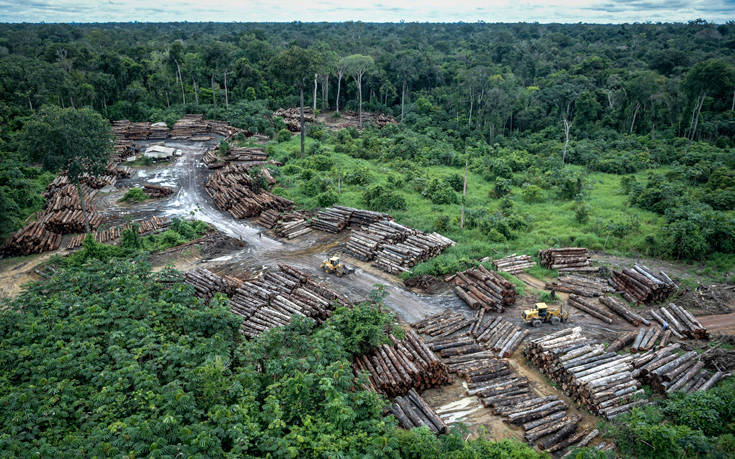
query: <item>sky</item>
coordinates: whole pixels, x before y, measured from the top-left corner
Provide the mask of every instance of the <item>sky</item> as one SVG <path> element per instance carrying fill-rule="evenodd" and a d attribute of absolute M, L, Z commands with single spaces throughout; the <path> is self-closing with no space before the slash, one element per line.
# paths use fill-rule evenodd
<path fill-rule="evenodd" d="M 307 22 L 359 20 L 365 22 L 472 22 L 560 22 L 564 23 L 683 22 L 699 18 L 718 23 L 735 20 L 735 0 L 458 0 L 380 0 L 376 1 L 322 0 L 307 1 L 287 0 L 274 1 L 218 0 L 0 0 L 0 22 L 166 22 L 170 21 L 265 22 L 283 22 L 298 21 Z"/>

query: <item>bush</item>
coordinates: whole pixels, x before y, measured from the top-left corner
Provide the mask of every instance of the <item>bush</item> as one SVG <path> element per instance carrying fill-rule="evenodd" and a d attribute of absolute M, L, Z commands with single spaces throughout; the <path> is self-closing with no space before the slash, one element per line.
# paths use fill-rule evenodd
<path fill-rule="evenodd" d="M 340 196 L 331 188 L 326 191 L 318 195 L 317 196 L 317 205 L 320 207 L 329 207 L 338 202 Z"/>
<path fill-rule="evenodd" d="M 423 195 L 429 199 L 435 204 L 454 204 L 459 202 L 458 195 L 445 181 L 441 181 L 433 177 L 429 182 L 426 189 L 424 191 Z"/>
<path fill-rule="evenodd" d="M 120 202 L 133 202 L 138 203 L 150 199 L 150 197 L 144 192 L 142 188 L 133 187 L 135 188 L 130 188 L 120 200 Z"/>
<path fill-rule="evenodd" d="M 278 143 L 282 143 L 290 141 L 292 137 L 292 133 L 287 129 L 280 129 L 282 130 L 278 131 L 277 137 L 277 141 Z"/>
<path fill-rule="evenodd" d="M 364 166 L 360 166 L 353 169 L 348 173 L 346 174 L 344 179 L 345 183 L 352 185 L 366 185 L 374 181 L 374 176 L 370 169 Z M 389 180 L 390 182 L 390 175 Z"/>
<path fill-rule="evenodd" d="M 326 190 L 328 185 L 325 179 L 317 175 L 314 175 L 308 180 L 303 184 L 302 189 L 305 195 L 310 197 L 314 197 Z"/>
<path fill-rule="evenodd" d="M 462 192 L 464 185 L 464 177 L 458 173 L 454 173 L 444 179 L 450 188 L 457 192 Z"/>
<path fill-rule="evenodd" d="M 501 177 L 497 177 L 493 189 L 493 195 L 497 198 L 501 198 L 509 194 L 511 190 L 512 181 Z"/>
<path fill-rule="evenodd" d="M 363 193 L 363 201 L 370 210 L 381 211 L 387 211 L 395 209 L 400 210 L 405 209 L 407 205 L 405 199 L 399 194 L 393 191 L 387 189 L 380 185 L 376 185 L 369 188 Z"/>
<path fill-rule="evenodd" d="M 334 165 L 334 160 L 329 156 L 321 154 L 317 154 L 308 158 L 308 167 L 312 168 L 318 171 L 329 171 Z"/>
<path fill-rule="evenodd" d="M 574 203 L 573 208 L 575 215 L 575 221 L 580 224 L 584 224 L 589 221 L 590 209 L 589 205 L 583 201 L 579 200 Z"/>
<path fill-rule="evenodd" d="M 521 196 L 524 201 L 528 203 L 538 203 L 544 201 L 544 194 L 543 190 L 539 187 L 535 185 L 527 185 L 522 188 Z"/>

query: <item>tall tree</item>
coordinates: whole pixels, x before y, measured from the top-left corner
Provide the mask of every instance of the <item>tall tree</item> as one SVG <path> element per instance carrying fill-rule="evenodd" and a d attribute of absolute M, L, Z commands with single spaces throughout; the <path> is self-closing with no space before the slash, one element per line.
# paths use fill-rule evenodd
<path fill-rule="evenodd" d="M 277 75 L 285 82 L 298 88 L 300 93 L 301 156 L 304 157 L 305 153 L 305 133 L 304 110 L 304 92 L 307 81 L 314 72 L 317 60 L 313 52 L 298 46 L 293 46 L 283 51 L 276 57 L 273 63 L 273 71 Z"/>
<path fill-rule="evenodd" d="M 348 68 L 348 61 L 344 58 L 340 58 L 337 62 L 334 68 L 335 74 L 338 79 L 336 101 L 336 112 L 339 113 L 339 107 L 341 86 L 341 82 L 347 72 Z"/>
<path fill-rule="evenodd" d="M 374 65 L 374 61 L 372 57 L 358 54 L 354 54 L 349 56 L 345 59 L 347 63 L 347 68 L 348 72 L 353 78 L 357 84 L 359 104 L 359 109 L 358 124 L 359 128 L 362 128 L 362 79 L 365 74 L 371 70 Z"/>
<path fill-rule="evenodd" d="M 112 151 L 113 139 L 110 124 L 96 112 L 87 108 L 78 109 L 68 108 L 64 109 L 48 105 L 26 121 L 18 137 L 20 151 L 26 154 L 30 158 L 41 163 L 44 168 L 51 171 L 64 171 L 70 182 L 76 186 L 85 219 L 85 230 L 91 232 L 83 194 L 81 190 L 81 178 L 86 175 L 100 175 L 104 172 Z"/>

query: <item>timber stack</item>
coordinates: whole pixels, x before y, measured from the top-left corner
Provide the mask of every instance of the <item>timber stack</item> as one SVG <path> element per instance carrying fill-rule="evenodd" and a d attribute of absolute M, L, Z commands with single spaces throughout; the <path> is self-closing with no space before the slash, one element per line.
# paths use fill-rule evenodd
<path fill-rule="evenodd" d="M 671 303 L 668 306 L 659 308 L 658 310 L 653 309 L 649 312 L 653 319 L 663 326 L 669 328 L 674 336 L 680 339 L 688 338 L 693 339 L 709 339 L 709 332 L 691 313 L 684 308 L 675 304 Z"/>
<path fill-rule="evenodd" d="M 680 354 L 679 351 L 681 346 L 678 342 L 656 350 L 652 350 L 642 355 L 633 361 L 634 370 L 633 375 L 642 382 L 650 385 L 652 389 L 661 394 L 666 395 L 679 391 L 688 393 L 710 389 L 727 375 L 719 371 L 713 374 L 704 369 L 704 362 L 695 350 Z"/>
<path fill-rule="evenodd" d="M 589 249 L 585 248 L 551 248 L 539 251 L 538 255 L 541 265 L 549 269 L 553 269 L 562 272 L 570 272 L 574 271 L 581 272 L 597 272 L 600 268 L 591 266 Z"/>
<path fill-rule="evenodd" d="M 27 255 L 37 253 L 41 253 L 58 249 L 61 243 L 62 235 L 51 231 L 47 228 L 44 220 L 38 220 L 29 224 L 12 234 L 4 243 L 0 251 L 3 256 L 10 256 Z"/>
<path fill-rule="evenodd" d="M 486 348 L 496 353 L 500 357 L 510 357 L 527 337 L 531 331 L 517 326 L 499 316 L 494 319 L 489 321 L 484 325 L 481 324 L 472 331 L 478 342 L 482 343 Z"/>
<path fill-rule="evenodd" d="M 160 217 L 154 216 L 149 219 L 141 220 L 112 227 L 102 230 L 98 230 L 95 234 L 95 241 L 102 243 L 113 244 L 118 243 L 125 229 L 137 226 L 139 235 L 144 235 L 160 231 L 168 227 L 170 223 L 169 219 L 165 217 Z M 74 235 L 69 241 L 66 246 L 66 250 L 72 250 L 81 247 L 85 237 L 86 233 Z"/>
<path fill-rule="evenodd" d="M 269 209 L 262 212 L 259 217 L 257 221 L 258 224 L 268 229 L 272 229 L 278 222 L 280 218 L 281 214 L 280 212 L 274 209 Z"/>
<path fill-rule="evenodd" d="M 392 124 L 397 124 L 397 121 L 392 117 L 380 112 L 370 112 L 362 111 L 362 118 L 363 124 L 374 123 L 378 128 L 382 128 L 387 125 Z M 334 122 L 334 127 L 338 129 L 342 128 L 357 127 L 359 126 L 359 113 L 349 110 L 340 111 L 340 118 Z"/>
<path fill-rule="evenodd" d="M 499 272 L 504 272 L 512 274 L 517 274 L 524 271 L 529 268 L 535 266 L 535 263 L 531 257 L 527 255 L 516 255 L 514 254 L 504 258 L 493 260 L 492 263 Z"/>
<path fill-rule="evenodd" d="M 184 273 L 184 282 L 194 287 L 196 296 L 208 301 L 217 293 L 224 293 L 231 289 L 231 285 L 222 277 L 204 268 L 198 268 Z"/>
<path fill-rule="evenodd" d="M 317 214 L 311 221 L 311 226 L 315 229 L 331 233 L 338 233 L 345 229 L 349 223 L 352 213 L 352 209 L 341 207 L 334 207 L 321 210 Z"/>
<path fill-rule="evenodd" d="M 154 140 L 163 140 L 168 138 L 170 134 L 170 130 L 165 122 L 157 122 L 151 124 L 149 134 L 147 139 Z"/>
<path fill-rule="evenodd" d="M 420 395 L 412 388 L 403 396 L 397 396 L 391 407 L 391 411 L 398 421 L 402 428 L 408 429 L 425 426 L 435 434 L 445 434 L 448 430 L 446 425 L 436 413 Z"/>
<path fill-rule="evenodd" d="M 515 303 L 516 295 L 514 285 L 497 273 L 487 270 L 483 265 L 478 265 L 478 268 L 471 268 L 465 271 L 449 276 L 446 280 L 455 286 L 453 289 L 457 296 L 474 309 L 482 308 L 494 310 L 498 312 L 503 312 L 505 307 Z"/>
<path fill-rule="evenodd" d="M 294 108 L 282 108 L 273 112 L 273 116 L 282 118 L 288 130 L 292 132 L 300 132 L 301 128 L 300 123 L 300 110 L 299 106 Z M 304 107 L 304 123 L 313 123 L 315 120 L 313 109 L 309 107 Z"/>
<path fill-rule="evenodd" d="M 312 228 L 309 224 L 309 222 L 304 215 L 297 213 L 290 213 L 283 216 L 277 224 L 273 227 L 275 234 L 279 237 L 289 239 L 289 240 L 311 232 Z"/>
<path fill-rule="evenodd" d="M 126 138 L 134 140 L 146 140 L 149 138 L 151 129 L 151 122 L 135 122 L 129 124 L 126 134 Z"/>
<path fill-rule="evenodd" d="M 668 340 L 668 337 L 664 338 L 661 328 L 653 326 L 655 327 L 640 327 L 637 331 L 632 333 L 632 341 L 630 344 L 630 350 L 632 353 L 645 352 L 651 349 L 655 346 L 660 337 Z"/>
<path fill-rule="evenodd" d="M 208 127 L 204 119 L 204 114 L 186 114 L 183 118 L 179 119 L 174 125 L 170 132 L 171 139 L 178 140 L 183 140 L 191 137 L 202 136 L 209 134 Z"/>
<path fill-rule="evenodd" d="M 567 304 L 592 316 L 600 320 L 609 324 L 613 324 L 613 315 L 607 311 L 604 307 L 591 301 L 590 300 L 574 294 L 570 294 Z"/>
<path fill-rule="evenodd" d="M 604 304 L 608 309 L 624 319 L 633 325 L 637 327 L 642 324 L 646 326 L 650 326 L 650 321 L 633 311 L 624 303 L 615 297 L 611 296 L 600 297 L 600 302 Z"/>
<path fill-rule="evenodd" d="M 601 279 L 579 275 L 571 274 L 567 274 L 545 284 L 547 291 L 552 289 L 558 292 L 572 293 L 584 297 L 599 297 L 609 292 L 614 292 L 614 289 Z"/>
<path fill-rule="evenodd" d="M 377 391 L 389 397 L 393 397 L 407 394 L 411 388 L 421 391 L 449 383 L 451 379 L 447 368 L 412 329 L 405 331 L 405 336 L 401 341 L 389 334 L 392 345 L 384 344 L 373 349 L 368 353 L 356 357 L 353 363 L 353 370 L 356 376 L 362 372 L 366 372 L 371 386 Z"/>
<path fill-rule="evenodd" d="M 439 254 L 447 248 L 455 244 L 452 240 L 443 236 L 436 232 L 429 234 L 414 229 L 414 234 L 409 235 L 404 241 L 393 244 L 383 244 L 375 255 L 375 260 L 372 265 L 392 274 L 399 274 L 422 262 L 432 258 Z"/>
<path fill-rule="evenodd" d="M 218 148 L 213 148 L 215 149 L 210 149 L 206 152 L 202 158 L 202 160 L 206 166 L 210 169 L 218 169 L 224 167 L 226 163 L 219 158 L 218 153 Z"/>
<path fill-rule="evenodd" d="M 677 288 L 676 284 L 662 270 L 657 274 L 646 267 L 641 265 L 634 265 L 633 269 L 624 269 L 620 271 L 613 271 L 610 280 L 610 284 L 628 301 L 632 303 L 643 303 L 647 304 L 661 302 L 667 299 Z"/>
<path fill-rule="evenodd" d="M 231 161 L 254 162 L 262 163 L 268 161 L 268 155 L 262 147 L 231 147 L 225 154 L 225 161 Z"/>
<path fill-rule="evenodd" d="M 235 218 L 239 219 L 257 216 L 265 210 L 272 209 L 283 211 L 293 208 L 293 202 L 278 196 L 264 189 L 258 187 L 248 173 L 248 167 L 241 164 L 230 164 L 225 167 L 216 171 L 210 178 L 205 186 L 208 192 L 219 208 L 228 212 Z"/>
<path fill-rule="evenodd" d="M 351 233 L 350 238 L 345 246 L 346 251 L 357 258 L 366 261 L 370 261 L 374 259 L 381 246 L 385 243 L 396 243 L 404 240 L 413 232 L 412 228 L 397 223 L 391 220 L 376 222 L 367 226 L 363 226 L 360 230 L 356 230 Z"/>
<path fill-rule="evenodd" d="M 585 406 L 595 414 L 612 419 L 628 411 L 634 407 L 647 403 L 646 399 L 638 399 L 643 393 L 639 383 L 633 376 L 633 355 L 621 355 L 607 351 L 599 341 L 587 338 L 581 334 L 581 326 L 564 330 L 531 340 L 524 349 L 524 355 L 544 374 L 552 380 L 558 383 L 562 391 Z"/>
<path fill-rule="evenodd" d="M 154 199 L 167 197 L 173 194 L 175 190 L 174 188 L 157 185 L 149 183 L 143 184 L 143 190 L 145 194 Z"/>

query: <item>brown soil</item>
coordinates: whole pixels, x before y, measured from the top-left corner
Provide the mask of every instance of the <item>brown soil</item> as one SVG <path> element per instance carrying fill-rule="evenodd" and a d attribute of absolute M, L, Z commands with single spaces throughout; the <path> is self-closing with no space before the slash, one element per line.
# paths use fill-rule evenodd
<path fill-rule="evenodd" d="M 407 280 L 404 282 L 407 288 L 419 293 L 427 293 L 431 294 L 436 293 L 443 289 L 447 288 L 447 287 L 443 280 L 435 276 L 429 275 L 421 275 Z"/>
<path fill-rule="evenodd" d="M 727 314 L 720 314 L 697 316 L 697 320 L 707 329 L 709 330 L 711 334 L 728 335 L 735 335 L 735 312 Z"/>
<path fill-rule="evenodd" d="M 13 298 L 19 294 L 23 289 L 24 285 L 32 281 L 36 281 L 42 278 L 33 271 L 39 268 L 55 254 L 59 252 L 50 252 L 42 254 L 20 257 L 3 260 L 0 266 L 0 299 Z"/>

